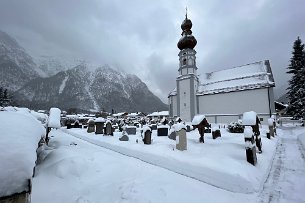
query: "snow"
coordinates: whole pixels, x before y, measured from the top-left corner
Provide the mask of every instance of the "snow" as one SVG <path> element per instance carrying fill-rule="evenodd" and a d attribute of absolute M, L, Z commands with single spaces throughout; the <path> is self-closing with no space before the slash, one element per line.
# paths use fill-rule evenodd
<path fill-rule="evenodd" d="M 180 131 L 182 129 L 186 129 L 186 126 L 182 123 L 176 123 L 178 124 L 174 124 L 172 127 L 176 132 Z"/>
<path fill-rule="evenodd" d="M 157 129 L 160 128 L 168 128 L 169 130 L 170 126 L 166 124 L 167 125 L 159 125 L 158 124 Z"/>
<path fill-rule="evenodd" d="M 296 126 L 289 123 L 277 129 L 277 136 L 270 139 L 266 139 L 267 125 L 260 126 L 261 136 L 263 144 L 263 154 L 257 154 L 258 163 L 255 167 L 246 161 L 245 148 L 253 145 L 243 139 L 252 133 L 251 127 L 247 126 L 244 133 L 229 133 L 225 128 L 220 128 L 222 136 L 213 141 L 211 133 L 205 133 L 205 143 L 199 143 L 199 134 L 197 130 L 186 133 L 188 149 L 184 151 L 175 150 L 175 142 L 167 137 L 158 137 L 156 129 L 152 131 L 152 144 L 148 145 L 135 141 L 142 139 L 140 130 L 126 142 L 121 142 L 117 139 L 122 136 L 122 132 L 114 132 L 114 136 L 99 136 L 92 133 L 87 133 L 85 129 L 68 129 L 64 128 L 51 130 L 49 146 L 45 146 L 39 149 L 39 164 L 36 168 L 36 174 L 33 180 L 32 203 L 65 202 L 69 203 L 98 202 L 247 202 L 305 202 L 305 197 L 303 192 L 305 188 L 305 179 L 304 175 L 305 167 L 305 128 Z M 0 111 L 0 146 L 1 150 L 0 159 L 0 197 L 11 193 L 23 191 L 26 187 L 27 182 L 18 180 L 26 180 L 31 178 L 36 158 L 37 143 L 45 130 L 32 112 L 25 108 L 10 107 L 8 111 Z M 19 128 L 15 129 L 13 123 L 17 123 Z M 219 125 L 212 124 L 212 130 Z M 27 168 L 20 169 L 21 164 Z M 175 125 L 181 126 L 184 124 L 180 123 Z M 144 125 L 143 130 L 148 127 Z"/>
<path fill-rule="evenodd" d="M 158 112 L 154 112 L 146 116 L 152 117 L 156 117 L 169 116 L 169 111 L 162 111 Z"/>
<path fill-rule="evenodd" d="M 148 146 L 135 142 L 142 139 L 139 130 L 135 136 L 131 136 L 129 142 L 121 142 L 117 139 L 123 134 L 120 132 L 114 132 L 114 136 L 97 136 L 93 134 L 88 134 L 85 129 L 63 129 L 65 132 L 94 144 L 130 157 L 134 157 L 143 161 L 172 171 L 214 186 L 220 188 L 233 192 L 244 193 L 252 193 L 259 190 L 270 167 L 270 161 L 275 151 L 275 146 L 277 142 L 276 138 L 270 140 L 266 138 L 267 125 L 266 129 L 262 129 L 262 135 L 263 149 L 264 153 L 258 155 L 258 164 L 254 167 L 246 161 L 244 135 L 236 133 L 232 134 L 227 132 L 226 129 L 220 129 L 223 136 L 214 141 L 211 134 L 205 134 L 205 145 L 198 143 L 199 135 L 198 131 L 192 131 L 187 133 L 188 150 L 183 152 L 178 152 L 175 148 L 175 144 L 167 137 L 158 137 L 155 129 L 152 133 L 153 144 Z M 184 126 L 181 122 L 180 127 Z M 226 170 L 223 169 L 226 165 Z"/>
<path fill-rule="evenodd" d="M 59 93 L 60 95 L 63 91 L 66 85 L 67 79 L 68 81 L 69 76 L 65 76 L 65 77 L 61 84 L 59 88 Z"/>
<path fill-rule="evenodd" d="M 38 142 L 45 133 L 45 128 L 31 114 L 24 111 L 15 112 L 13 111 L 0 111 L 0 147 L 1 151 L 0 156 L 0 197 L 11 195 L 19 192 L 28 191 L 28 180 L 31 179 L 36 159 L 36 150 L 38 146 Z"/>
<path fill-rule="evenodd" d="M 151 128 L 149 126 L 145 125 L 144 127 L 143 125 L 143 133 L 145 133 L 147 131 L 151 131 Z"/>
<path fill-rule="evenodd" d="M 170 171 L 144 162 L 134 158 L 125 156 L 89 143 L 62 132 L 58 131 L 51 131 L 50 134 L 53 138 L 50 141 L 50 148 L 44 162 L 37 167 L 37 175 L 33 180 L 32 203 L 52 203 L 56 202 L 75 203 L 122 202 L 153 202 L 190 202 L 194 203 L 209 202 L 217 203 L 224 202 L 251 202 L 253 196 L 226 191 Z M 121 142 L 121 144 L 130 144 L 130 142 Z M 144 147 L 150 148 L 150 145 Z"/>
<path fill-rule="evenodd" d="M 251 138 L 253 136 L 253 132 L 251 127 L 249 126 L 245 126 L 244 133 L 245 138 Z"/>
<path fill-rule="evenodd" d="M 229 69 L 227 69 L 206 74 L 206 78 L 203 79 L 204 83 L 198 87 L 198 94 L 202 95 L 205 94 L 211 94 L 223 92 L 228 92 L 240 90 L 257 89 L 257 88 L 274 86 L 274 82 L 272 74 L 266 64 L 266 61 L 260 61 L 258 62 L 241 66 Z"/>
<path fill-rule="evenodd" d="M 100 122 L 105 123 L 105 119 L 103 117 L 99 117 L 94 120 L 96 122 Z"/>
<path fill-rule="evenodd" d="M 268 118 L 268 124 L 269 126 L 273 126 L 274 119 L 272 118 Z"/>
<path fill-rule="evenodd" d="M 195 115 L 192 121 L 192 125 L 198 125 L 205 119 L 205 115 L 199 114 L 200 115 Z"/>
<path fill-rule="evenodd" d="M 55 128 L 60 128 L 61 126 L 60 122 L 61 110 L 58 108 L 51 108 L 49 113 L 48 126 L 48 127 Z"/>
<path fill-rule="evenodd" d="M 256 112 L 252 111 L 248 111 L 250 112 L 244 112 L 243 115 L 242 121 L 242 125 L 256 125 L 256 119 L 257 115 Z"/>

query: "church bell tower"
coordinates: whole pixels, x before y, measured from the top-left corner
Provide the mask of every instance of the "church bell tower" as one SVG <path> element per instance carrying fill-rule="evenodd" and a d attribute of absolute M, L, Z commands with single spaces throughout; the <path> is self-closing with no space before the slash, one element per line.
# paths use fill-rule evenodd
<path fill-rule="evenodd" d="M 178 53 L 179 59 L 179 70 L 178 68 L 179 75 L 176 80 L 177 86 L 177 114 L 183 121 L 190 122 L 196 113 L 196 94 L 199 83 L 199 80 L 197 75 L 196 56 L 196 52 L 194 49 L 197 43 L 197 41 L 193 35 L 191 30 L 192 26 L 191 20 L 187 18 L 187 12 L 185 18 L 181 25 L 182 32 L 182 36 L 179 41 L 177 45 L 180 50 L 179 55 Z"/>

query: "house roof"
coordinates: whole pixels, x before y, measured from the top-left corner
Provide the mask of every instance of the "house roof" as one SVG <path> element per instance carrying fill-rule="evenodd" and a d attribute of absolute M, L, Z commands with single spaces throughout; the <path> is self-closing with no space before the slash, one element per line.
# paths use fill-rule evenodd
<path fill-rule="evenodd" d="M 266 61 L 261 61 L 245 65 L 219 71 L 207 73 L 205 78 L 201 78 L 202 83 L 198 88 L 197 95 L 215 94 L 219 93 L 228 92 L 240 91 L 245 90 L 256 89 L 268 87 L 274 87 L 275 85 L 269 61 L 265 60 Z"/>
<path fill-rule="evenodd" d="M 269 61 L 265 60 L 232 68 L 219 71 L 212 72 L 210 73 L 206 73 L 204 78 L 200 78 L 202 82 L 199 86 L 197 91 L 197 95 L 204 95 L 221 93 L 239 91 L 254 89 L 264 88 L 269 87 L 274 87 L 275 83 Z M 176 88 L 169 93 L 168 97 L 177 95 L 177 91 Z"/>

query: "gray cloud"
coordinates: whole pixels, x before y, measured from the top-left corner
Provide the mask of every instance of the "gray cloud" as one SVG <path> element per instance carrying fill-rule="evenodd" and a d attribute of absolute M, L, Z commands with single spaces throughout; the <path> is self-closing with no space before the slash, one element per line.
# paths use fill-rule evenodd
<path fill-rule="evenodd" d="M 1 0 L 0 5 L 0 29 L 10 34 L 34 56 L 47 55 L 85 59 L 94 63 L 103 63 L 117 64 L 127 72 L 136 74 L 147 83 L 151 90 L 165 101 L 168 93 L 175 85 L 178 67 L 178 49 L 176 45 L 181 33 L 180 24 L 184 18 L 186 1 L 181 0 L 171 1 L 157 0 L 153 1 L 133 0 L 128 1 L 118 0 L 111 1 L 101 0 L 43 0 L 29 0 L 25 1 L 15 0 Z M 197 64 L 200 74 L 244 64 L 264 59 L 270 59 L 274 74 L 278 91 L 284 88 L 289 77 L 285 72 L 291 56 L 292 44 L 298 35 L 305 41 L 305 23 L 305 0 L 259 0 L 255 1 L 233 0 L 204 1 L 200 0 L 188 1 L 188 14 L 193 23 L 193 32 L 198 42 L 196 47 L 197 55 Z"/>

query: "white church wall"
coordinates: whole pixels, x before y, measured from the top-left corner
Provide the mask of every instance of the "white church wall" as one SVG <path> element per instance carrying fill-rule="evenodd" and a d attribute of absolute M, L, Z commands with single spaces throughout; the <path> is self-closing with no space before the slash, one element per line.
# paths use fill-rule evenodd
<path fill-rule="evenodd" d="M 217 123 L 227 123 L 238 120 L 237 114 L 241 114 L 247 111 L 254 111 L 258 113 L 260 118 L 264 118 L 262 123 L 267 123 L 267 118 L 269 118 L 269 110 L 268 91 L 268 87 L 263 89 L 248 90 L 236 92 L 224 93 L 209 95 L 199 96 L 199 114 L 228 114 L 225 116 L 217 116 Z M 211 122 L 215 122 L 215 116 L 211 116 Z M 274 99 L 271 99 L 270 104 L 274 103 Z M 270 88 L 269 95 L 272 91 L 272 88 Z M 272 108 L 272 114 L 274 111 Z"/>
<path fill-rule="evenodd" d="M 186 79 L 188 80 L 183 80 L 179 81 L 179 85 L 180 103 L 180 118 L 184 121 L 191 121 L 190 114 L 190 80 Z"/>
<path fill-rule="evenodd" d="M 177 96 L 170 96 L 168 100 L 169 104 L 169 111 L 170 117 L 178 116 L 177 115 Z"/>

